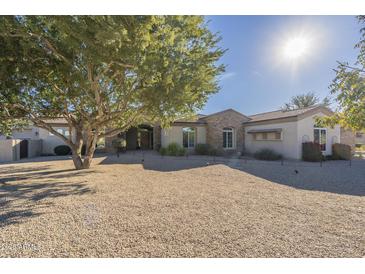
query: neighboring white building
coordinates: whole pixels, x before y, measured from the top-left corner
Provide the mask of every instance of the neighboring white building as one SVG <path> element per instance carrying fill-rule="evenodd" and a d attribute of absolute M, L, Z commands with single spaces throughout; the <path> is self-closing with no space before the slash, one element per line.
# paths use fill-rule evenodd
<path fill-rule="evenodd" d="M 25 158 L 30 158 L 42 155 L 54 155 L 54 149 L 56 146 L 65 144 L 63 140 L 44 129 L 34 126 L 30 126 L 22 130 L 14 130 L 11 136 L 6 137 L 0 134 L 0 162 L 13 161 Z M 50 120 L 44 120 L 56 130 L 66 136 L 69 136 L 69 130 L 66 121 L 62 119 L 54 119 Z"/>

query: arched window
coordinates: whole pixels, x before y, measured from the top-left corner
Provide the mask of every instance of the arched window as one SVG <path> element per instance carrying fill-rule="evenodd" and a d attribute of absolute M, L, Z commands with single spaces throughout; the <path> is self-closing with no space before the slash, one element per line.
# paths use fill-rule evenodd
<path fill-rule="evenodd" d="M 234 148 L 234 129 L 232 128 L 223 128 L 223 148 L 227 149 L 231 149 Z"/>

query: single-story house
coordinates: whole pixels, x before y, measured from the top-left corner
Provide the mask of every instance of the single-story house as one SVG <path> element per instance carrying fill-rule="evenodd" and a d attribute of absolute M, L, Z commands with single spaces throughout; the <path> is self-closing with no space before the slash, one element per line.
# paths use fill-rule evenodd
<path fill-rule="evenodd" d="M 208 144 L 224 154 L 237 155 L 253 153 L 262 148 L 269 148 L 289 159 L 301 159 L 301 147 L 303 142 L 312 141 L 320 143 L 324 155 L 331 155 L 333 143 L 344 143 L 354 145 L 354 134 L 341 128 L 338 124 L 333 128 L 318 128 L 315 123 L 315 117 L 334 114 L 330 109 L 320 105 L 288 111 L 279 110 L 247 116 L 233 109 L 229 109 L 208 115 L 197 115 L 194 119 L 186 120 L 177 120 L 166 129 L 157 124 L 145 124 L 131 128 L 127 131 L 111 137 L 105 138 L 104 144 L 107 152 L 114 152 L 113 139 L 124 139 L 127 150 L 142 149 L 153 149 L 158 150 L 162 147 L 166 147 L 171 143 L 176 143 L 184 147 L 189 151 L 193 152 L 197 144 Z M 14 131 L 10 141 L 0 136 L 0 161 L 9 161 L 42 154 L 53 154 L 56 146 L 65 143 L 59 138 L 43 129 L 34 126 L 22 131 Z M 48 121 L 55 129 L 66 136 L 69 134 L 69 129 L 64 119 L 54 119 Z"/>
<path fill-rule="evenodd" d="M 331 115 L 334 113 L 324 106 L 318 105 L 311 107 L 288 111 L 281 110 L 263 113 L 247 116 L 233 109 L 229 109 L 208 115 L 197 115 L 195 119 L 175 121 L 169 128 L 162 128 L 157 125 L 144 126 L 141 128 L 134 128 L 122 134 L 106 139 L 106 147 L 108 151 L 113 151 L 112 140 L 119 138 L 125 138 L 127 145 L 127 149 L 144 148 L 152 148 L 157 150 L 161 147 L 165 147 L 172 143 L 176 143 L 184 147 L 192 152 L 197 144 L 208 144 L 225 154 L 230 154 L 239 155 L 247 153 L 253 153 L 262 148 L 269 148 L 289 159 L 301 159 L 301 147 L 303 142 L 313 141 L 320 144 L 324 155 L 330 155 L 332 152 L 332 144 L 341 142 L 353 145 L 352 141 L 344 134 L 345 139 L 341 140 L 341 129 L 338 124 L 333 128 L 322 128 L 316 127 L 315 121 L 315 117 L 320 116 Z"/>

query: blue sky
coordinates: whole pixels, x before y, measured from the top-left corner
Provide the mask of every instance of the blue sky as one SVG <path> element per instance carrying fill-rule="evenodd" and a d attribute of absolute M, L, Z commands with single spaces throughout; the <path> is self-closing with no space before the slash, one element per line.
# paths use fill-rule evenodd
<path fill-rule="evenodd" d="M 209 27 L 213 32 L 219 32 L 222 37 L 221 46 L 228 50 L 221 60 L 227 66 L 225 74 L 221 76 L 220 82 L 221 90 L 216 94 L 211 96 L 201 113 L 208 114 L 228 108 L 233 108 L 247 115 L 278 109 L 294 95 L 309 92 L 315 92 L 321 99 L 330 94 L 328 87 L 335 75 L 332 69 L 337 67 L 336 60 L 354 62 L 358 53 L 354 46 L 360 38 L 360 26 L 354 16 L 207 16 L 207 20 L 210 20 Z M 308 45 L 304 55 L 294 60 L 288 60 L 284 54 L 285 45 L 292 39 L 299 36 L 307 39 Z"/>

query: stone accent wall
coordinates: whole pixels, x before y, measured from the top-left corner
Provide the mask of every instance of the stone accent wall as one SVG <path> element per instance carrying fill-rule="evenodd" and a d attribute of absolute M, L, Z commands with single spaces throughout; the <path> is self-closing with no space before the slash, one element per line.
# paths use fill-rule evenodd
<path fill-rule="evenodd" d="M 348 129 L 342 128 L 341 126 L 340 137 L 340 143 L 346 144 L 351 146 L 352 148 L 353 151 L 355 147 L 355 133 L 352 131 Z"/>
<path fill-rule="evenodd" d="M 231 154 L 245 151 L 244 150 L 244 129 L 242 123 L 248 120 L 248 119 L 233 110 L 229 110 L 201 119 L 207 122 L 206 131 L 206 142 L 211 145 L 219 151 L 225 154 Z M 223 149 L 223 128 L 228 127 L 235 129 L 234 130 L 236 142 L 236 147 L 233 151 L 232 149 L 226 150 Z"/>

